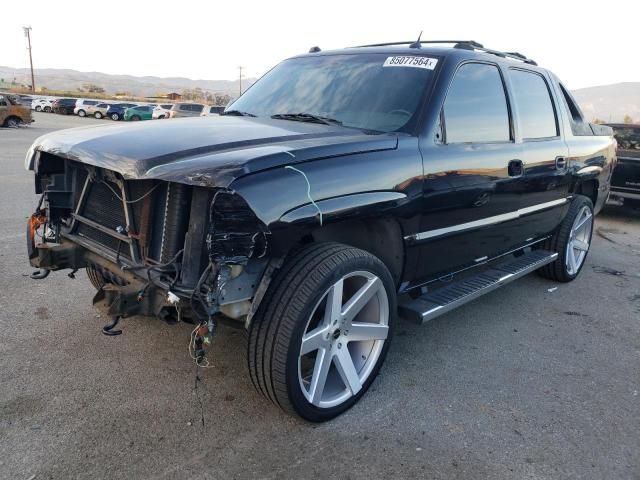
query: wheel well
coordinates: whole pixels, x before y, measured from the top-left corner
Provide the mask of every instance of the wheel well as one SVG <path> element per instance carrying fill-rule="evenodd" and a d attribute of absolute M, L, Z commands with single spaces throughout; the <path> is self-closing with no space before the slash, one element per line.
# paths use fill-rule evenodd
<path fill-rule="evenodd" d="M 11 115 L 4 119 L 3 125 L 4 125 L 8 124 L 9 120 L 14 119 L 18 121 L 19 122 L 23 121 L 22 120 L 21 118 L 15 115 Z"/>
<path fill-rule="evenodd" d="M 578 183 L 574 189 L 574 193 L 582 195 L 590 198 L 595 207 L 597 199 L 598 193 L 598 189 L 599 185 L 597 180 L 592 179 L 590 180 L 586 180 Z"/>
<path fill-rule="evenodd" d="M 359 248 L 368 252 L 379 258 L 389 270 L 396 284 L 400 282 L 403 270 L 405 253 L 401 228 L 395 219 L 381 218 L 383 219 L 352 220 L 328 225 L 312 231 L 310 237 L 306 237 L 306 241 L 319 242 L 333 241 Z"/>

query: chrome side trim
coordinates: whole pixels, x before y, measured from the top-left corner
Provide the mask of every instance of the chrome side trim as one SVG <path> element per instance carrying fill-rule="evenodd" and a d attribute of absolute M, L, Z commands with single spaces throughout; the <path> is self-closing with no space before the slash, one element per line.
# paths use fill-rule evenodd
<path fill-rule="evenodd" d="M 569 198 L 563 198 L 527 207 L 511 212 L 490 217 L 474 221 L 433 230 L 418 233 L 410 235 L 404 237 L 405 241 L 419 241 L 444 236 L 455 233 L 474 229 L 507 221 L 514 220 L 518 218 L 538 211 L 557 206 L 562 205 L 568 202 Z"/>

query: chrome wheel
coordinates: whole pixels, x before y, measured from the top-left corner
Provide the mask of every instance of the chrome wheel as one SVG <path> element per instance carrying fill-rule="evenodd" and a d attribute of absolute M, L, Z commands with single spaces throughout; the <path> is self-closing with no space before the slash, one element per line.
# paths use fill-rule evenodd
<path fill-rule="evenodd" d="M 343 277 L 332 285 L 325 293 L 314 309 L 304 331 L 300 348 L 298 364 L 298 376 L 300 387 L 306 399 L 318 408 L 328 408 L 340 405 L 358 393 L 376 366 L 389 332 L 389 302 L 385 288 L 380 278 L 372 273 L 365 271 L 355 271 Z"/>
<path fill-rule="evenodd" d="M 590 208 L 585 205 L 580 210 L 574 221 L 570 234 L 567 246 L 566 259 L 566 264 L 567 272 L 572 276 L 576 275 L 580 269 L 586 257 L 590 244 L 593 221 L 593 216 Z"/>

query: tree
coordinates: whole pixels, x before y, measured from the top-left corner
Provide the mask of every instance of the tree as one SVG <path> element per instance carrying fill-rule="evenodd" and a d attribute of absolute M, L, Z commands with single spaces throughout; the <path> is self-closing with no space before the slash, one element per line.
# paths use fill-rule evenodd
<path fill-rule="evenodd" d="M 623 123 L 628 124 L 632 124 L 633 122 L 633 120 L 631 116 L 627 115 L 625 115 L 623 121 Z"/>
<path fill-rule="evenodd" d="M 226 94 L 220 94 L 216 93 L 215 95 L 214 102 L 216 106 L 225 106 L 229 104 L 231 100 L 231 99 L 230 95 Z"/>
<path fill-rule="evenodd" d="M 605 121 L 597 117 L 594 117 L 591 123 L 596 124 L 604 124 L 605 122 Z"/>
<path fill-rule="evenodd" d="M 105 89 L 97 85 L 91 83 L 87 83 L 82 85 L 83 89 L 90 93 L 105 93 Z"/>

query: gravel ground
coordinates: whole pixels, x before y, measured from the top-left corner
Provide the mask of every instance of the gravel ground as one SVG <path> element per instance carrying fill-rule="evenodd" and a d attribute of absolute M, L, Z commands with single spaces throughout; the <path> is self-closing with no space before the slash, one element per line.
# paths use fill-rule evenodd
<path fill-rule="evenodd" d="M 593 247 L 580 277 L 572 284 L 555 284 L 531 275 L 421 327 L 400 321 L 386 364 L 371 390 L 356 407 L 332 422 L 316 426 L 282 414 L 254 392 L 245 369 L 245 344 L 242 332 L 222 327 L 212 354 L 213 368 L 203 371 L 198 390 L 194 391 L 194 366 L 187 353 L 190 325 L 170 326 L 159 320 L 137 317 L 123 321 L 124 335 L 108 339 L 99 332 L 107 318 L 91 306 L 92 289 L 84 273 L 74 280 L 59 272 L 42 281 L 30 280 L 24 242 L 25 219 L 36 205 L 31 174 L 23 170 L 23 155 L 38 135 L 57 129 L 111 121 L 35 113 L 36 123 L 27 128 L 0 130 L 0 322 L 0 479 L 16 479 L 333 478 L 583 478 L 640 479 L 640 211 L 610 207 L 597 218 Z"/>

